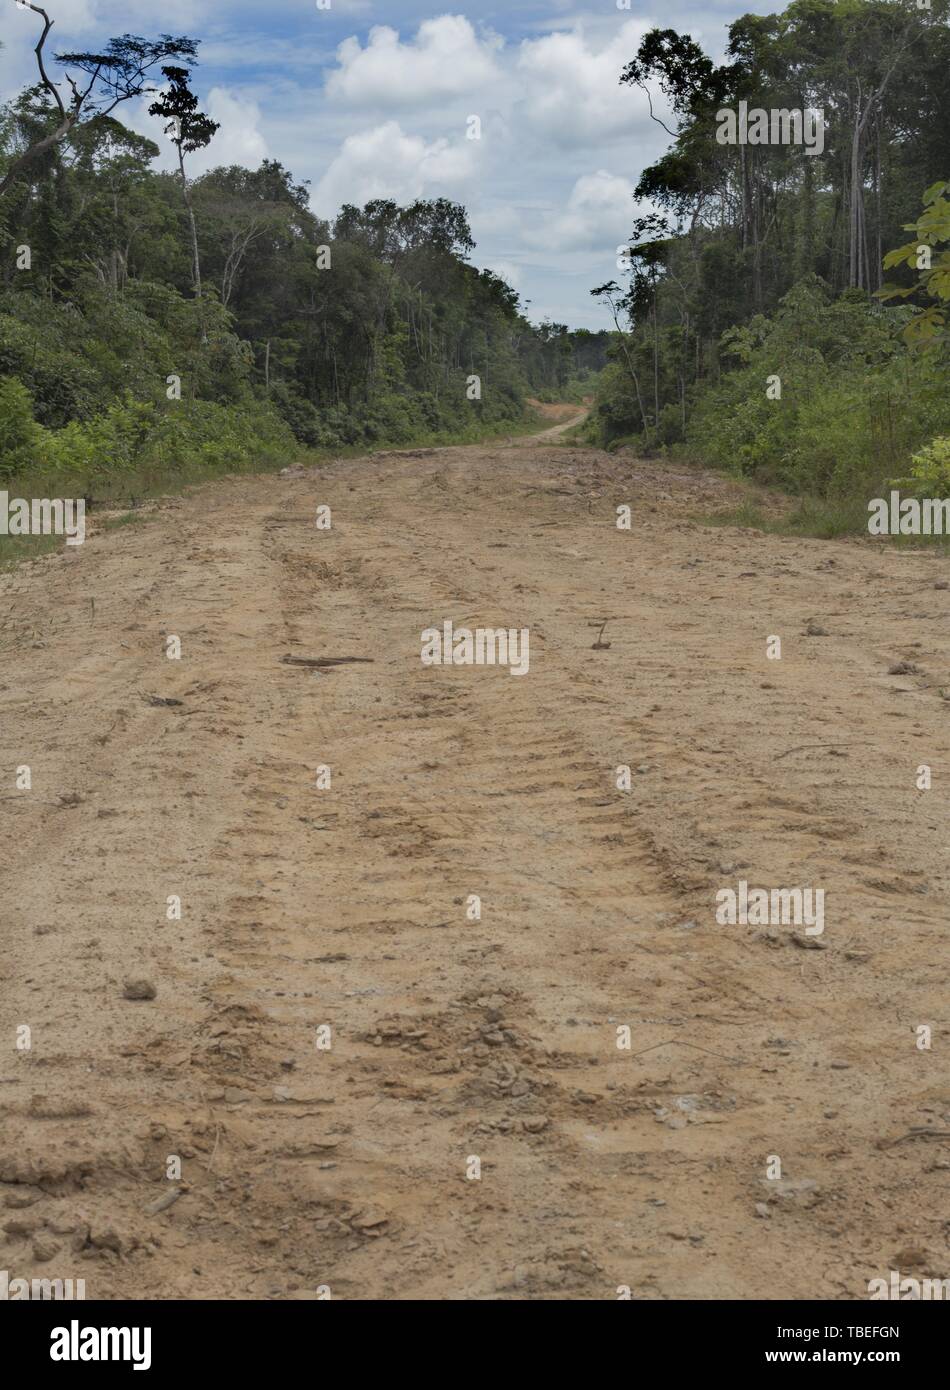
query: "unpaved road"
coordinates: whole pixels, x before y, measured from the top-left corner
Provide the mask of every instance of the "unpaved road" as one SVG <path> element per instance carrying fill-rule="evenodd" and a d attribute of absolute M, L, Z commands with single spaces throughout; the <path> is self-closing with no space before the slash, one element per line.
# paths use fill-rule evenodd
<path fill-rule="evenodd" d="M 950 1171 L 946 904 L 950 743 L 950 591 L 934 589 L 946 562 L 865 543 L 799 541 L 697 525 L 690 516 L 729 500 L 724 482 L 543 436 L 527 441 L 349 461 L 292 477 L 225 481 L 159 507 L 151 518 L 0 578 L 3 909 L 0 937 L 0 1265 L 12 1276 L 85 1277 L 88 1297 L 298 1297 L 476 1299 L 663 1297 L 867 1297 L 867 1280 L 890 1271 L 950 1276 L 946 1190 Z M 800 929 L 716 925 L 715 893 L 738 883 L 825 888 L 825 936 L 810 950 Z M 531 671 L 421 665 L 420 632 L 444 621 L 530 629 Z M 371 657 L 324 673 L 280 662 L 286 655 Z M 177 1154 L 186 1191 L 171 1208 L 147 1211 L 169 1188 L 167 1161 Z M 155 1000 L 123 999 L 128 977 L 152 981 Z M 332 530 L 314 528 L 316 505 L 332 507 Z M 932 790 L 915 788 L 918 765 L 933 767 Z M 616 789 L 614 768 L 632 766 L 631 790 Z M 32 790 L 16 790 L 15 768 L 31 766 Z M 782 660 L 766 660 L 768 636 L 783 637 Z M 614 525 L 620 503 L 632 505 L 632 530 Z M 781 1157 L 783 1182 L 767 1180 L 769 1155 Z M 932 1050 L 917 1048 L 920 1024 L 933 1027 Z M 481 921 L 467 920 L 469 894 L 481 896 Z M 181 638 L 181 660 L 166 658 L 166 636 Z M 168 897 L 181 897 L 181 921 L 167 919 Z"/>

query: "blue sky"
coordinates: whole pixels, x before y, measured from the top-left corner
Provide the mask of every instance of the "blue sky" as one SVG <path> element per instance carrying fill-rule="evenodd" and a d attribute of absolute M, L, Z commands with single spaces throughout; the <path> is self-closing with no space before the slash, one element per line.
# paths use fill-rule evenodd
<path fill-rule="evenodd" d="M 191 170 L 237 161 L 255 168 L 264 157 L 279 159 L 300 180 L 309 180 L 314 211 L 330 218 L 344 201 L 361 203 L 372 197 L 449 197 L 466 205 L 477 244 L 472 260 L 508 278 L 526 302 L 528 315 L 593 328 L 610 326 L 589 288 L 616 276 L 616 247 L 627 239 L 636 207 L 632 194 L 639 172 L 664 149 L 668 138 L 649 117 L 644 94 L 618 86 L 618 75 L 646 30 L 657 25 L 689 32 L 719 57 L 729 21 L 750 9 L 766 14 L 779 6 L 760 3 L 629 0 L 629 10 L 609 0 L 579 6 L 568 0 L 510 0 L 509 4 L 384 0 L 284 0 L 278 5 L 255 0 L 161 0 L 45 0 L 54 23 L 52 49 L 91 47 L 112 34 L 174 32 L 202 39 L 194 85 L 221 130 Z M 38 20 L 9 0 L 0 0 L 0 91 L 5 99 L 35 78 L 32 54 Z M 160 125 L 147 115 L 144 102 L 123 108 L 125 122 L 161 141 Z M 481 139 L 467 138 L 472 115 L 481 122 Z"/>

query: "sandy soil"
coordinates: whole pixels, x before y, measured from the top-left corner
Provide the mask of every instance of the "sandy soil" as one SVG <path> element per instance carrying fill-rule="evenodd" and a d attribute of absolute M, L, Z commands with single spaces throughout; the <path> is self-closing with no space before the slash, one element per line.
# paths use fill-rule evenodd
<path fill-rule="evenodd" d="M 946 969 L 950 642 L 944 561 L 863 542 L 798 541 L 699 525 L 691 517 L 731 501 L 723 481 L 566 443 L 554 430 L 496 446 L 387 453 L 284 477 L 225 481 L 0 579 L 3 925 L 0 934 L 0 1266 L 14 1276 L 85 1277 L 88 1297 L 336 1297 L 356 1299 L 613 1299 L 624 1284 L 639 1298 L 866 1297 L 867 1281 L 890 1270 L 950 1276 L 946 1199 L 950 1144 Z M 421 665 L 421 630 L 449 618 L 457 625 L 530 628 L 531 671 Z M 715 893 L 743 878 L 755 886 L 825 888 L 825 932 L 716 924 Z M 370 658 L 322 670 L 282 662 L 284 655 Z M 145 978 L 156 998 L 127 1000 L 124 982 Z M 314 528 L 317 504 L 332 506 L 332 530 Z M 766 660 L 767 636 L 783 637 L 782 660 Z M 16 790 L 14 769 L 31 766 L 32 790 Z M 918 765 L 933 767 L 933 789 L 915 788 Z M 631 765 L 631 790 L 617 790 L 614 769 Z M 632 530 L 614 524 L 621 503 L 632 505 Z M 933 1027 L 932 1050 L 917 1048 L 918 1025 Z M 167 635 L 181 637 L 181 660 L 166 659 Z M 165 1178 L 172 1155 L 182 1159 L 182 1183 Z M 182 898 L 181 921 L 166 918 L 169 895 Z M 467 919 L 469 894 L 481 896 L 481 921 Z M 782 1181 L 767 1178 L 769 1155 L 781 1157 Z M 19 1025 L 31 1028 L 31 1049 L 15 1049 Z"/>

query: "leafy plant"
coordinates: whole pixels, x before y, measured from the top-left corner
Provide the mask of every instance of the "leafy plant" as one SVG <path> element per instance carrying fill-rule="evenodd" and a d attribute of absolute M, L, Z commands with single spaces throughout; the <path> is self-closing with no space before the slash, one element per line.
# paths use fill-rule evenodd
<path fill-rule="evenodd" d="M 940 181 L 931 185 L 923 194 L 924 211 L 915 222 L 904 224 L 904 229 L 914 232 L 914 239 L 888 253 L 883 260 L 886 270 L 903 264 L 918 272 L 917 281 L 909 287 L 886 283 L 878 293 L 880 299 L 922 299 L 931 301 L 918 309 L 903 329 L 904 337 L 911 345 L 929 345 L 949 337 L 947 330 L 947 308 L 950 302 L 950 182 Z M 945 247 L 934 256 L 933 250 L 938 247 Z"/>

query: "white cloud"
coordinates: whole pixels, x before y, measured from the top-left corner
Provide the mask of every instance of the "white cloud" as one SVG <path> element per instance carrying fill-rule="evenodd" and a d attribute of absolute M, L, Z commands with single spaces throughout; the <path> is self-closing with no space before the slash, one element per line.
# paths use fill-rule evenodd
<path fill-rule="evenodd" d="M 604 319 L 588 288 L 615 275 L 615 247 L 628 239 L 637 207 L 631 195 L 640 170 L 668 147 L 667 135 L 650 120 L 644 93 L 618 84 L 621 70 L 636 54 L 643 33 L 657 22 L 697 36 L 697 26 L 711 31 L 706 46 L 718 51 L 725 21 L 749 8 L 750 0 L 677 0 L 654 21 L 648 0 L 636 6 L 636 19 L 604 0 L 526 0 L 502 8 L 503 41 L 481 21 L 493 7 L 459 5 L 460 15 L 405 0 L 332 0 L 330 10 L 317 10 L 315 0 L 294 0 L 278 12 L 252 0 L 223 0 L 195 9 L 194 0 L 170 0 L 157 10 L 153 0 L 55 0 L 54 49 L 91 48 L 128 29 L 154 37 L 159 28 L 202 38 L 193 84 L 203 108 L 223 126 L 207 149 L 187 158 L 189 173 L 236 161 L 254 167 L 271 154 L 300 178 L 312 180 L 314 209 L 330 217 L 343 202 L 445 196 L 467 205 L 478 246 L 475 263 L 493 267 L 533 302 L 530 313 L 593 325 Z M 10 95 L 34 78 L 35 15 L 12 12 L 13 0 L 0 0 L 4 48 L 0 50 L 0 89 Z M 122 106 L 119 116 L 162 147 L 158 168 L 176 169 L 175 151 L 144 109 L 152 98 Z M 482 140 L 465 140 L 465 119 L 471 113 L 482 117 Z M 666 104 L 654 94 L 655 111 L 666 120 Z M 757 11 L 767 0 L 751 0 Z"/>
<path fill-rule="evenodd" d="M 523 235 L 528 243 L 551 251 L 608 250 L 629 239 L 635 208 L 632 181 L 600 169 L 596 174 L 579 176 L 572 189 L 564 211 L 543 221 L 540 226 L 526 226 Z"/>
<path fill-rule="evenodd" d="M 313 207 L 323 216 L 329 215 L 345 202 L 360 205 L 371 199 L 386 197 L 402 202 L 423 196 L 433 188 L 450 196 L 458 196 L 460 187 L 473 177 L 476 166 L 475 142 L 461 141 L 454 144 L 442 137 L 430 143 L 420 136 L 405 133 L 397 121 L 389 121 L 381 126 L 347 137 L 339 152 L 322 177 L 313 195 Z"/>
<path fill-rule="evenodd" d="M 267 143 L 260 130 L 261 114 L 255 102 L 236 96 L 227 88 L 216 86 L 208 93 L 207 112 L 221 127 L 205 150 L 195 154 L 193 170 L 200 171 L 220 165 L 239 164 L 255 170 L 268 155 Z"/>
<path fill-rule="evenodd" d="M 329 99 L 370 107 L 418 107 L 482 91 L 501 76 L 494 57 L 502 42 L 493 35 L 480 39 L 469 20 L 462 16 L 445 15 L 422 22 L 414 40 L 403 43 L 397 31 L 387 25 L 371 28 L 365 49 L 356 36 L 347 38 L 337 49 L 339 67 L 328 79 L 326 90 Z"/>
<path fill-rule="evenodd" d="M 211 89 L 200 107 L 221 126 L 206 148 L 186 155 L 186 171 L 189 178 L 195 177 L 214 167 L 236 163 L 255 170 L 268 155 L 268 144 L 260 129 L 262 117 L 256 102 L 236 95 L 227 87 L 217 86 Z M 178 152 L 164 131 L 165 121 L 148 114 L 148 106 L 157 99 L 153 93 L 123 107 L 123 124 L 153 140 L 159 146 L 160 154 L 153 166 L 166 171 L 178 171 Z"/>
<path fill-rule="evenodd" d="M 645 96 L 636 89 L 618 84 L 622 70 L 635 54 L 649 23 L 628 19 L 605 44 L 595 48 L 595 40 L 588 40 L 582 27 L 523 42 L 516 65 L 526 87 L 522 109 L 528 125 L 546 141 L 552 141 L 563 147 L 602 146 L 604 141 L 622 136 L 631 139 L 636 127 L 650 125 Z M 654 107 L 660 112 L 654 96 Z"/>
<path fill-rule="evenodd" d="M 522 268 L 510 260 L 494 257 L 479 260 L 476 256 L 476 259 L 484 269 L 488 269 L 514 289 L 519 290 L 523 283 L 524 278 Z"/>

